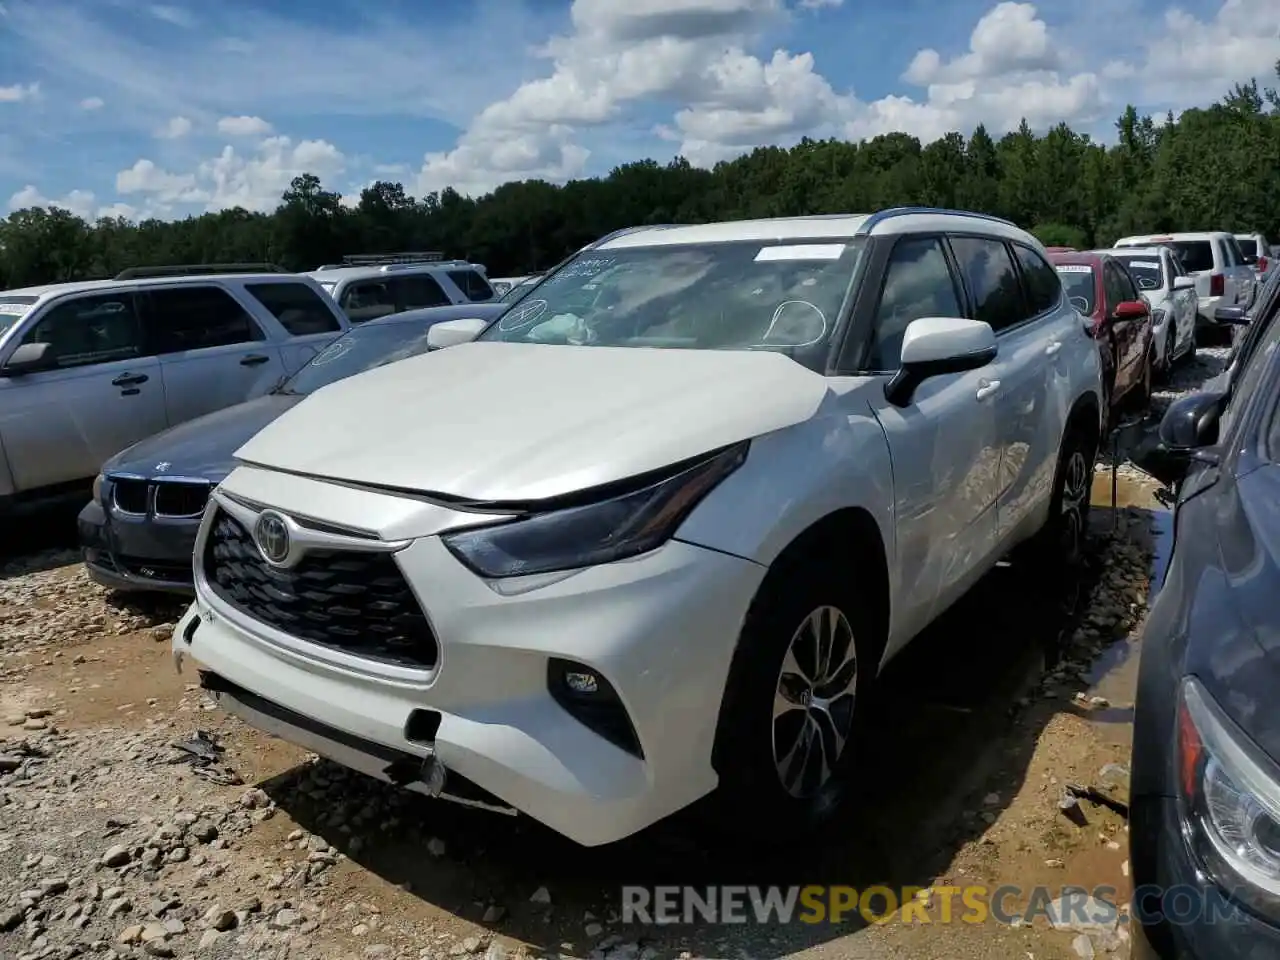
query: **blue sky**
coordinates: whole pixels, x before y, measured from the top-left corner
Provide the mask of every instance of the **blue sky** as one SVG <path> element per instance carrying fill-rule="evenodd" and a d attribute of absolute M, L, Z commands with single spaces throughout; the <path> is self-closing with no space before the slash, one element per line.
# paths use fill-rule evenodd
<path fill-rule="evenodd" d="M 1280 52 L 1280 5 L 1274 0 L 1078 0 L 1072 4 L 837 0 L 321 0 L 224 0 L 219 5 L 180 0 L 0 0 L 0 198 L 10 209 L 53 202 L 83 215 L 178 216 L 235 205 L 270 210 L 293 175 L 309 170 L 349 198 L 374 179 L 401 180 L 415 196 L 448 185 L 475 195 L 509 179 L 591 176 L 634 158 L 682 155 L 707 166 L 765 143 L 790 144 L 803 135 L 859 138 L 901 129 L 926 139 L 982 122 L 998 133 L 1026 118 L 1038 129 L 1062 121 L 1105 138 L 1126 102 L 1159 114 L 1213 101 L 1235 81 L 1269 77 Z"/>

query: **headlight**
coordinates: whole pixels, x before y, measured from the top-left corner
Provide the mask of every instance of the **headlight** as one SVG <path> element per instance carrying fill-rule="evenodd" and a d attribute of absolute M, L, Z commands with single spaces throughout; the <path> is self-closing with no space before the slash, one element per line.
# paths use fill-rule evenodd
<path fill-rule="evenodd" d="M 1242 733 L 1193 677 L 1183 680 L 1178 720 L 1178 751 L 1181 803 L 1185 830 L 1206 870 L 1222 888 L 1254 910 L 1272 918 L 1280 917 L 1280 769 Z"/>
<path fill-rule="evenodd" d="M 484 578 L 503 578 L 573 569 L 625 559 L 657 548 L 669 539 L 698 503 L 713 489 L 745 461 L 749 443 L 743 442 L 650 480 L 630 483 L 624 492 L 586 504 L 548 510 L 494 526 L 463 531 L 442 537 L 445 546 L 462 562 Z"/>
<path fill-rule="evenodd" d="M 1161 308 L 1156 308 L 1151 311 L 1151 319 L 1153 325 L 1161 325 L 1165 320 L 1167 315 L 1165 309 Z"/>
<path fill-rule="evenodd" d="M 102 506 L 103 503 L 103 489 L 105 481 L 104 475 L 100 474 L 94 479 L 92 490 L 92 500 Z"/>

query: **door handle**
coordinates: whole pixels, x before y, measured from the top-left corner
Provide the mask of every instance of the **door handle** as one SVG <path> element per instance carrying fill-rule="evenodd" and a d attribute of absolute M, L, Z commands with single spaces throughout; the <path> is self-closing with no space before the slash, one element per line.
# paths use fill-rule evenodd
<path fill-rule="evenodd" d="M 260 365 L 268 362 L 270 358 L 264 355 L 247 355 L 239 361 L 240 365 L 248 367 Z"/>
<path fill-rule="evenodd" d="M 1053 356 L 1060 351 L 1062 344 L 1060 341 L 1054 341 L 1048 345 L 1045 352 L 1047 356 Z"/>
<path fill-rule="evenodd" d="M 149 379 L 148 375 L 142 374 L 136 374 L 125 373 L 115 378 L 111 381 L 112 385 L 121 386 L 133 386 L 147 382 Z"/>
<path fill-rule="evenodd" d="M 1001 384 L 1000 380 L 986 380 L 984 379 L 979 381 L 979 387 L 976 393 L 976 400 L 983 401 L 997 392 Z"/>

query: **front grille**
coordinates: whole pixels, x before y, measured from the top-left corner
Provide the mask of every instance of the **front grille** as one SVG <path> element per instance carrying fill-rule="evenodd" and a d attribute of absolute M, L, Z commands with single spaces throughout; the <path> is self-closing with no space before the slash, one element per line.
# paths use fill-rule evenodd
<path fill-rule="evenodd" d="M 158 517 L 184 518 L 202 517 L 211 489 L 211 484 L 203 481 L 162 481 L 155 484 L 154 514 Z"/>
<path fill-rule="evenodd" d="M 263 559 L 248 529 L 220 508 L 213 518 L 203 555 L 204 573 L 213 591 L 224 601 L 249 616 L 297 638 L 352 655 L 399 666 L 423 669 L 433 668 L 438 658 L 438 642 L 397 564 L 388 553 L 335 550 L 312 550 L 292 569 L 274 568 Z"/>
<path fill-rule="evenodd" d="M 117 509 L 123 512 L 137 514 L 146 514 L 148 505 L 149 485 L 147 481 L 135 479 L 112 479 L 112 486 L 114 502 Z"/>

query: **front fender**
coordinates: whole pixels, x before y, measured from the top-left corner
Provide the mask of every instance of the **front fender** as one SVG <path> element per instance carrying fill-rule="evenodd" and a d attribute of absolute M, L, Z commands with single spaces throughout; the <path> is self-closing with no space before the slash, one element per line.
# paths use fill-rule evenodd
<path fill-rule="evenodd" d="M 798 536 L 823 518 L 844 509 L 859 508 L 868 512 L 877 524 L 887 553 L 888 569 L 894 569 L 893 499 L 892 468 L 885 434 L 866 403 L 855 401 L 844 410 L 826 409 L 809 421 L 754 439 L 747 462 L 696 508 L 680 529 L 678 538 L 769 566 Z"/>

